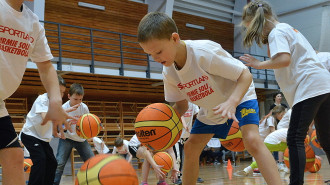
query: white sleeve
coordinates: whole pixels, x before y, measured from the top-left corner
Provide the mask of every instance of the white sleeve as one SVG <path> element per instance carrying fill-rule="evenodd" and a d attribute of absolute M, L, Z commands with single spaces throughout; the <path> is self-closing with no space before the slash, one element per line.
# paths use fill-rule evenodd
<path fill-rule="evenodd" d="M 216 53 L 211 53 L 213 57 L 211 58 L 211 62 L 209 66 L 209 69 L 204 69 L 207 71 L 211 74 L 219 76 L 233 81 L 237 81 L 237 80 L 240 76 L 243 70 L 243 69 L 247 68 L 241 62 L 231 56 L 228 56 L 220 55 Z"/>
<path fill-rule="evenodd" d="M 84 105 L 83 108 L 83 114 L 85 114 L 89 113 L 89 109 L 87 105 L 86 104 L 82 104 Z"/>
<path fill-rule="evenodd" d="M 269 40 L 269 48 L 271 57 L 274 57 L 276 54 L 281 53 L 287 53 L 291 54 L 288 36 L 284 31 L 276 29 L 270 34 L 268 38 Z"/>
<path fill-rule="evenodd" d="M 275 127 L 275 123 L 274 125 L 275 119 L 274 120 L 273 116 L 269 116 L 266 121 L 269 128 L 270 127 Z"/>
<path fill-rule="evenodd" d="M 195 104 L 193 104 L 193 111 L 194 109 L 193 115 L 197 114 L 199 111 L 199 107 Z"/>
<path fill-rule="evenodd" d="M 117 152 L 117 148 L 114 146 L 112 154 L 116 154 Z"/>
<path fill-rule="evenodd" d="M 36 106 L 35 113 L 43 113 L 48 112 L 48 109 L 49 105 L 48 100 L 39 96 L 36 101 L 35 104 Z"/>
<path fill-rule="evenodd" d="M 30 57 L 33 62 L 42 62 L 47 61 L 52 59 L 53 57 L 50 50 L 47 39 L 45 35 L 45 30 L 43 26 L 39 23 L 39 33 L 35 39 L 34 42 L 35 42 L 34 47 L 31 52 Z"/>

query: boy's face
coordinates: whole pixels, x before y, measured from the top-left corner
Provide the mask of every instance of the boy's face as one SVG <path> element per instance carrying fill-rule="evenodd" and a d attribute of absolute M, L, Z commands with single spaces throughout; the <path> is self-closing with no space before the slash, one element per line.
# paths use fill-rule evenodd
<path fill-rule="evenodd" d="M 60 89 L 61 97 L 63 98 L 66 88 L 65 86 L 61 85 L 60 84 Z"/>
<path fill-rule="evenodd" d="M 162 40 L 156 39 L 152 39 L 146 42 L 142 43 L 140 43 L 140 45 L 146 53 L 152 56 L 155 61 L 167 67 L 172 65 L 174 63 L 176 55 L 176 50 L 180 42 L 180 39 L 179 39 L 174 36 L 173 35 L 177 33 L 173 33 L 171 37 L 168 41 L 168 39 L 160 39 Z"/>
<path fill-rule="evenodd" d="M 72 95 L 68 94 L 68 98 L 70 101 L 70 105 L 73 106 L 81 103 L 83 99 L 83 95 L 74 94 Z"/>

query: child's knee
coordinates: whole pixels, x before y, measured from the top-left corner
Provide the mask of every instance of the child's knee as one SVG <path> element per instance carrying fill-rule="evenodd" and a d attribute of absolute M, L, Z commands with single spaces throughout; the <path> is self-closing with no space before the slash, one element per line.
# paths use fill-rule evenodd
<path fill-rule="evenodd" d="M 250 136 L 244 138 L 244 145 L 246 149 L 250 152 L 256 151 L 261 148 L 260 147 L 261 145 L 265 145 L 264 144 L 261 139 L 260 137 L 252 135 L 248 135 Z"/>

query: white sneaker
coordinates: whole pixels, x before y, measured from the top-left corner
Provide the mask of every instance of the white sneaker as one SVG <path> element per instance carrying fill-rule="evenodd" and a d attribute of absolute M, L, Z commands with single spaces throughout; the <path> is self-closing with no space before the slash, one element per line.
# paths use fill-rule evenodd
<path fill-rule="evenodd" d="M 245 170 L 243 170 L 246 174 L 246 176 L 251 175 L 252 175 L 253 171 L 252 167 L 250 166 L 247 167 L 243 169 Z"/>

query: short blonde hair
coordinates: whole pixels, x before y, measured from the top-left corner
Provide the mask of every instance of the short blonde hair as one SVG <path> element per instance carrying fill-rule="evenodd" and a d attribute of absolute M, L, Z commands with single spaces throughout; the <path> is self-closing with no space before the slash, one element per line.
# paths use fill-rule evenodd
<path fill-rule="evenodd" d="M 265 26 L 266 20 L 267 19 L 272 19 L 277 20 L 276 16 L 273 12 L 271 7 L 270 4 L 265 1 L 259 0 L 255 1 L 252 1 L 246 5 L 245 5 L 243 9 L 242 22 L 241 24 L 246 25 L 246 23 L 250 22 L 249 26 L 246 27 L 246 33 L 243 40 L 243 46 L 248 47 L 252 46 L 254 39 L 259 46 L 263 44 L 268 44 L 268 35 L 264 35 L 263 31 Z"/>
<path fill-rule="evenodd" d="M 179 33 L 178 32 L 178 30 L 174 20 L 164 13 L 158 12 L 151 12 L 144 16 L 140 22 L 138 28 L 138 42 L 143 43 L 148 41 L 152 39 L 170 39 L 173 32 Z"/>

